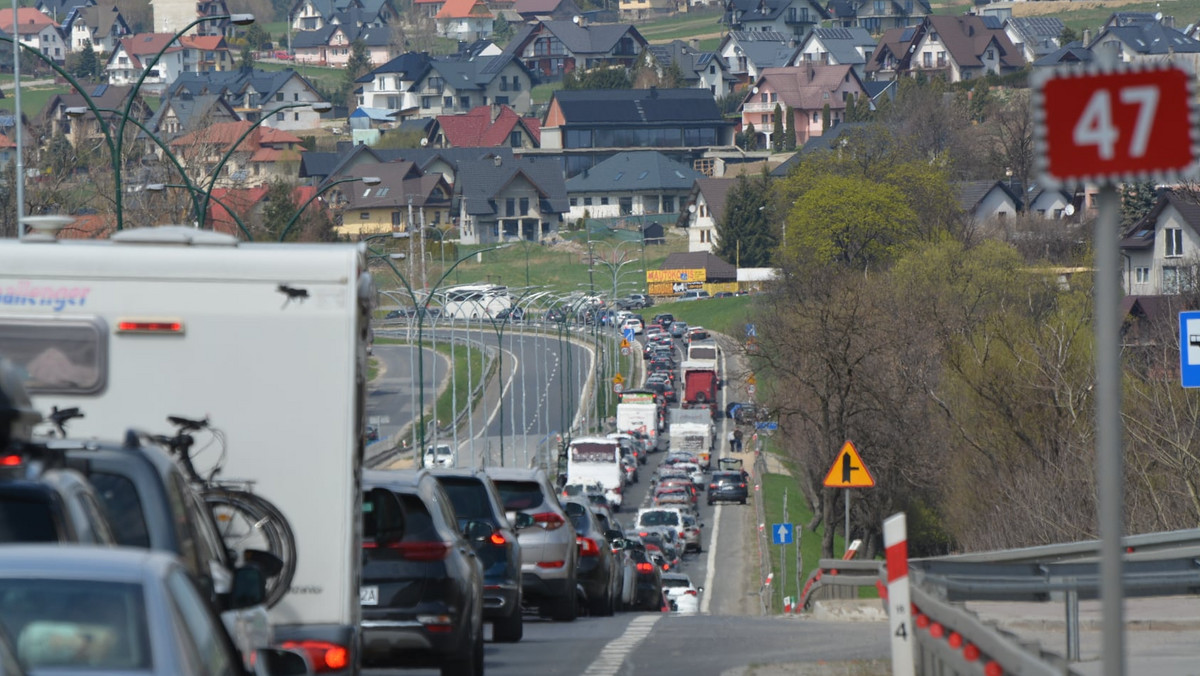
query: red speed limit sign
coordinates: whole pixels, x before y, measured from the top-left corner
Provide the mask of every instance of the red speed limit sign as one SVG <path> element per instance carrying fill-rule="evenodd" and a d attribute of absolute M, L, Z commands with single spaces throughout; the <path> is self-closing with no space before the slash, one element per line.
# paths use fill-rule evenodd
<path fill-rule="evenodd" d="M 1099 69 L 1051 73 L 1035 85 L 1034 118 L 1042 179 L 1048 185 L 1072 184 L 1087 182 L 1124 182 L 1140 180 L 1174 181 L 1192 174 L 1197 163 L 1196 118 L 1191 78 L 1184 70 L 1171 66 L 1149 67 L 1126 67 L 1118 69 Z"/>

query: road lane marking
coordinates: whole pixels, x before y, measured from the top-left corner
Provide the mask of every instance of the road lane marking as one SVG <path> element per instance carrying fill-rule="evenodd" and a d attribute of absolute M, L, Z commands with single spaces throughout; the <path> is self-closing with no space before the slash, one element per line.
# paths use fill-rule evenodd
<path fill-rule="evenodd" d="M 713 590 L 715 566 L 720 518 L 723 504 L 717 503 L 713 515 L 713 525 L 711 533 L 711 539 L 708 546 L 708 554 L 706 564 L 706 572 L 700 609 L 700 614 L 708 614 Z"/>
<path fill-rule="evenodd" d="M 583 672 L 584 676 L 616 676 L 619 672 L 629 654 L 648 636 L 653 626 L 662 618 L 663 614 L 641 615 L 632 620 L 625 631 L 621 636 L 604 646 L 596 660 Z"/>

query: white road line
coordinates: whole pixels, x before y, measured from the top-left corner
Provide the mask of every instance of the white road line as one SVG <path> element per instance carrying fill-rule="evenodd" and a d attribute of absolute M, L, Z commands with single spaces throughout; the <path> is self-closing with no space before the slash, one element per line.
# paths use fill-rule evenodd
<path fill-rule="evenodd" d="M 584 673 L 584 676 L 616 676 L 619 672 L 629 654 L 648 636 L 654 624 L 662 618 L 662 614 L 641 615 L 631 621 L 624 633 L 604 647 L 597 658 Z"/>
<path fill-rule="evenodd" d="M 717 549 L 719 526 L 722 508 L 723 504 L 719 503 L 714 508 L 712 533 L 708 548 L 703 596 L 700 606 L 700 614 L 709 614 L 710 602 L 714 591 L 713 586 L 715 575 L 715 561 Z"/>

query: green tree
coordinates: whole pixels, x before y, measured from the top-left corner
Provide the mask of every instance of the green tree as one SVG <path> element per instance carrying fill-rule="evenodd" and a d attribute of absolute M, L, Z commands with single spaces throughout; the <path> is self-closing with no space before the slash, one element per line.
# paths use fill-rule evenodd
<path fill-rule="evenodd" d="M 96 55 L 89 40 L 80 48 L 69 54 L 64 68 L 75 77 L 81 79 L 96 79 L 101 73 L 102 65 Z"/>
<path fill-rule="evenodd" d="M 677 62 L 673 61 L 664 69 L 663 75 L 660 81 L 659 87 L 667 89 L 682 88 L 686 86 L 686 84 L 682 70 Z"/>
<path fill-rule="evenodd" d="M 747 150 L 755 149 L 757 144 L 757 131 L 753 123 L 749 123 L 743 132 L 738 136 L 737 145 L 741 148 Z"/>
<path fill-rule="evenodd" d="M 1120 189 L 1121 205 L 1121 228 L 1125 229 L 1142 219 L 1154 207 L 1158 194 L 1154 182 L 1137 183 L 1123 184 Z"/>
<path fill-rule="evenodd" d="M 491 39 L 501 46 L 505 45 L 511 40 L 515 33 L 515 28 L 503 15 L 499 15 L 494 22 Z"/>
<path fill-rule="evenodd" d="M 250 70 L 254 68 L 255 60 L 253 48 L 248 42 L 241 47 L 239 65 L 241 69 Z"/>
<path fill-rule="evenodd" d="M 300 206 L 293 197 L 295 186 L 290 182 L 280 179 L 274 179 L 267 184 L 268 189 L 264 199 L 261 221 L 264 234 L 261 238 L 256 232 L 255 239 L 266 241 L 276 241 Z M 332 241 L 336 238 L 332 222 L 319 200 L 310 204 L 288 232 L 287 241 Z"/>
<path fill-rule="evenodd" d="M 870 109 L 870 98 L 863 93 L 862 95 L 852 97 L 849 101 L 845 113 L 845 120 L 848 122 L 864 122 L 870 120 L 872 116 L 872 112 Z"/>
<path fill-rule="evenodd" d="M 817 177 L 812 187 L 796 200 L 787 217 L 785 255 L 791 259 L 812 261 L 818 264 L 836 263 L 857 269 L 872 268 L 891 261 L 903 245 L 915 239 L 918 232 L 917 214 L 907 205 L 903 193 L 893 185 L 854 178 L 826 174 Z"/>
<path fill-rule="evenodd" d="M 564 78 L 564 88 L 570 90 L 607 89 L 628 89 L 633 86 L 627 69 L 618 66 L 616 67 L 601 67 L 583 71 L 577 69 L 567 74 Z"/>
<path fill-rule="evenodd" d="M 1064 26 L 1058 37 L 1058 43 L 1060 47 L 1064 47 L 1071 43 L 1079 40 L 1080 39 L 1076 31 L 1068 26 L 1064 25 Z"/>
<path fill-rule="evenodd" d="M 822 110 L 822 132 L 823 134 L 832 126 L 831 111 L 831 107 L 829 103 L 824 103 Z"/>
<path fill-rule="evenodd" d="M 776 152 L 780 151 L 783 147 L 784 125 L 783 112 L 780 104 L 777 103 L 773 111 L 771 142 L 772 150 Z"/>
<path fill-rule="evenodd" d="M 766 267 L 770 265 L 778 240 L 775 229 L 770 222 L 770 179 L 764 174 L 754 178 L 748 178 L 741 174 L 727 196 L 725 210 L 717 224 L 717 244 L 716 255 L 730 263 L 740 267 Z"/>
<path fill-rule="evenodd" d="M 265 49 L 271 40 L 270 34 L 262 28 L 259 24 L 255 23 L 249 27 L 245 35 L 245 39 L 248 45 L 257 50 Z"/>
<path fill-rule="evenodd" d="M 785 108 L 785 119 L 786 124 L 782 150 L 786 151 L 792 151 L 796 149 L 797 145 L 797 136 L 795 111 L 790 105 Z"/>

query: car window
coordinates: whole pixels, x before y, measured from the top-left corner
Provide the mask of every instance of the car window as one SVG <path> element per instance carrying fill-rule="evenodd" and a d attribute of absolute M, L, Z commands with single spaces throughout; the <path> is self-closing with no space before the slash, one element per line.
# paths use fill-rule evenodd
<path fill-rule="evenodd" d="M 681 588 L 685 588 L 691 586 L 687 579 L 669 577 L 663 576 L 662 582 L 664 587 Z"/>
<path fill-rule="evenodd" d="M 210 561 L 227 564 L 227 552 L 226 545 L 216 528 L 212 516 L 211 507 L 194 491 L 187 491 L 194 508 L 188 512 L 193 524 L 193 529 L 196 535 L 196 541 L 199 552 L 202 556 Z"/>
<path fill-rule="evenodd" d="M 430 496 L 434 504 L 434 507 L 439 511 L 441 516 L 440 520 L 445 526 L 458 532 L 462 531 L 457 525 L 457 521 L 452 503 L 446 493 L 436 481 L 433 481 L 433 488 L 430 492 Z M 435 517 L 435 528 L 438 520 Z"/>
<path fill-rule="evenodd" d="M 0 542 L 21 542 L 25 543 L 58 541 L 58 531 L 51 504 L 45 499 L 32 496 L 5 495 L 0 497 Z"/>
<path fill-rule="evenodd" d="M 670 511 L 653 511 L 643 513 L 639 519 L 639 523 L 644 526 L 648 526 L 669 525 L 673 526 L 678 525 L 678 514 Z"/>
<path fill-rule="evenodd" d="M 149 548 L 151 544 L 141 501 L 134 483 L 127 478 L 116 474 L 94 471 L 87 477 L 94 487 L 105 509 L 117 543 L 122 545 Z"/>
<path fill-rule="evenodd" d="M 452 477 L 438 477 L 439 482 L 450 499 L 459 529 L 463 529 L 468 521 L 473 520 L 485 521 L 495 527 L 499 525 L 493 513 L 486 487 L 482 482 L 476 479 Z"/>
<path fill-rule="evenodd" d="M 525 510 L 539 507 L 544 501 L 543 492 L 539 483 L 535 481 L 497 481 L 496 485 L 500 492 L 505 510 Z"/>
<path fill-rule="evenodd" d="M 0 578 L 0 621 L 15 643 L 18 659 L 29 669 L 64 667 L 85 667 L 92 670 L 122 670 L 149 669 L 152 661 L 146 622 L 143 590 L 140 584 L 39 578 Z"/>
<path fill-rule="evenodd" d="M 104 508 L 98 501 L 92 492 L 80 492 L 79 496 L 85 517 L 88 521 L 93 534 L 98 542 L 109 543 L 115 542 L 115 536 L 107 520 Z"/>
<path fill-rule="evenodd" d="M 190 579 L 178 568 L 168 575 L 167 584 L 172 604 L 179 615 L 190 639 L 188 647 L 193 649 L 195 661 L 193 665 L 202 673 L 212 676 L 233 675 L 241 666 L 233 660 L 227 645 L 220 632 L 224 631 L 223 627 L 218 626 L 209 607 Z"/>
<path fill-rule="evenodd" d="M 403 541 L 428 541 L 441 540 L 428 509 L 423 501 L 416 495 L 396 493 L 405 509 L 405 532 Z M 363 539 L 372 540 L 376 539 L 377 527 L 375 510 L 364 508 L 363 515 Z M 368 501 L 363 505 L 370 505 Z"/>
<path fill-rule="evenodd" d="M 207 579 L 209 574 L 206 561 L 201 559 L 195 536 L 192 530 L 193 525 L 188 513 L 191 506 L 187 498 L 187 493 L 190 489 L 179 476 L 171 474 L 166 483 L 167 500 L 170 519 L 173 524 L 179 549 L 179 554 L 185 564 L 197 579 Z"/>

